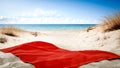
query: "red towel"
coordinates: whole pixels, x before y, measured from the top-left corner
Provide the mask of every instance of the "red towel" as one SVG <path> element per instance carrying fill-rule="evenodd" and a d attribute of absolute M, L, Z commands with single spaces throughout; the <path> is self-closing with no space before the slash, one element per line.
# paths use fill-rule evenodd
<path fill-rule="evenodd" d="M 59 48 L 52 44 L 46 42 L 36 41 L 37 42 L 32 42 L 24 44 L 9 48 L 3 49 L 0 51 L 12 53 L 20 58 L 22 61 L 27 62 L 32 64 L 37 68 L 76 68 L 80 66 L 88 63 L 93 62 L 109 59 L 113 59 L 120 58 L 120 56 L 117 55 L 109 52 L 101 51 L 97 50 L 93 50 L 77 51 L 71 51 Z"/>

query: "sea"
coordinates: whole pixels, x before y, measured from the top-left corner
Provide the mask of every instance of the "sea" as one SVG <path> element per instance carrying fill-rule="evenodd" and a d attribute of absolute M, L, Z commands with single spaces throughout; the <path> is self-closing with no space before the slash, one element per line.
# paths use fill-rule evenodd
<path fill-rule="evenodd" d="M 10 26 L 19 28 L 27 30 L 79 30 L 87 28 L 93 26 L 97 25 L 95 24 L 0 24 L 0 27 Z"/>

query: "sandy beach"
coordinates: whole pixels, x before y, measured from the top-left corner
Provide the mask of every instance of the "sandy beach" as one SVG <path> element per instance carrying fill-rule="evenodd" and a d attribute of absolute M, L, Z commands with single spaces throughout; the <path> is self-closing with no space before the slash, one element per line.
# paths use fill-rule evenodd
<path fill-rule="evenodd" d="M 109 32 L 103 33 L 105 32 L 98 32 L 95 30 L 90 31 L 88 32 L 85 30 L 68 30 L 52 31 L 27 31 L 23 30 L 22 32 L 22 30 L 17 32 L 18 29 L 14 28 L 13 27 L 14 31 L 11 31 L 15 36 L 10 35 L 6 34 L 5 33 L 1 31 L 1 38 L 6 39 L 6 42 L 2 43 L 1 41 L 0 45 L 1 43 L 0 49 L 11 47 L 21 44 L 28 42 L 37 41 L 43 41 L 48 42 L 54 44 L 59 47 L 64 49 L 71 50 L 92 50 L 90 49 L 95 50 L 103 50 L 112 52 L 120 55 L 120 47 L 119 49 L 120 45 L 119 46 L 120 42 L 120 34 L 119 36 L 120 30 L 117 30 Z"/>
<path fill-rule="evenodd" d="M 89 32 L 86 30 L 69 30 L 53 31 L 30 31 L 22 30 L 18 28 L 9 27 L 5 28 L 0 28 L 0 49 L 12 47 L 21 44 L 34 41 L 41 41 L 48 42 L 54 44 L 58 47 L 69 50 L 77 51 L 78 50 L 100 50 L 107 51 L 120 55 L 120 30 L 118 30 L 107 32 L 98 31 L 94 29 L 95 30 L 90 30 Z M 108 61 L 110 60 L 105 60 L 98 62 L 91 63 L 83 66 L 80 68 L 96 68 L 94 67 L 101 68 L 119 68 L 120 66 L 120 60 L 116 59 L 118 60 L 114 60 Z M 6 63 L 0 65 L 0 66 L 4 66 L 1 68 L 5 68 L 7 64 L 8 63 L 12 65 L 14 66 L 16 63 L 18 67 L 15 68 L 22 68 L 19 66 L 23 66 L 23 68 L 29 68 L 24 66 L 26 66 L 26 63 L 24 63 L 19 59 L 15 60 L 20 62 L 14 63 L 11 64 L 11 62 L 10 61 L 5 59 L 5 57 L 2 57 L 3 55 L 6 56 L 10 55 L 12 54 L 8 54 L 0 52 L 0 60 L 4 61 L 8 62 Z M 109 64 L 109 66 L 106 66 L 106 64 Z M 28 64 L 27 64 L 28 66 L 30 65 Z M 9 28 L 9 32 L 8 30 Z"/>

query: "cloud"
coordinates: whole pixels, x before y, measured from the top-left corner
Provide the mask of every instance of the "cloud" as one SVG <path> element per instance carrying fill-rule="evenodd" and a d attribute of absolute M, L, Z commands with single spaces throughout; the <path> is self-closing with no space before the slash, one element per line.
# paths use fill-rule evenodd
<path fill-rule="evenodd" d="M 22 13 L 18 16 L 8 16 L 10 17 L 6 16 L 0 16 L 0 23 L 9 24 L 79 24 L 84 23 L 85 24 L 90 22 L 90 20 L 81 18 L 82 19 L 76 18 L 67 17 L 59 13 L 58 11 L 54 10 L 46 10 L 38 8 L 34 10 L 35 11 L 24 13 Z"/>
<path fill-rule="evenodd" d="M 31 12 L 23 13 L 19 16 L 24 17 L 54 17 L 52 16 L 56 17 L 59 17 L 61 15 L 55 10 L 46 10 L 38 8 L 36 9 L 35 10 Z"/>
<path fill-rule="evenodd" d="M 3 16 L 0 16 L 0 21 L 5 21 L 9 18 Z"/>

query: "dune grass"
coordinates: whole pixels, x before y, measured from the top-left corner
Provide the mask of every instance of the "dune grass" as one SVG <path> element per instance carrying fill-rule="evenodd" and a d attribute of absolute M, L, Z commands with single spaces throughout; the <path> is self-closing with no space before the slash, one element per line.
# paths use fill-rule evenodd
<path fill-rule="evenodd" d="M 23 30 L 15 27 L 9 26 L 7 26 L 5 27 L 0 28 L 0 33 L 6 35 L 14 37 L 18 37 L 18 35 L 17 34 L 21 32 L 27 32 Z"/>
<path fill-rule="evenodd" d="M 120 12 L 112 16 L 105 17 L 105 18 L 102 23 L 102 24 L 99 25 L 104 32 L 107 32 L 116 30 L 120 29 Z"/>
<path fill-rule="evenodd" d="M 86 29 L 84 29 L 88 32 L 92 30 L 98 31 L 107 32 L 116 30 L 120 29 L 120 12 L 117 13 L 111 16 L 108 16 L 103 19 L 101 24 L 94 26 L 90 27 Z"/>

